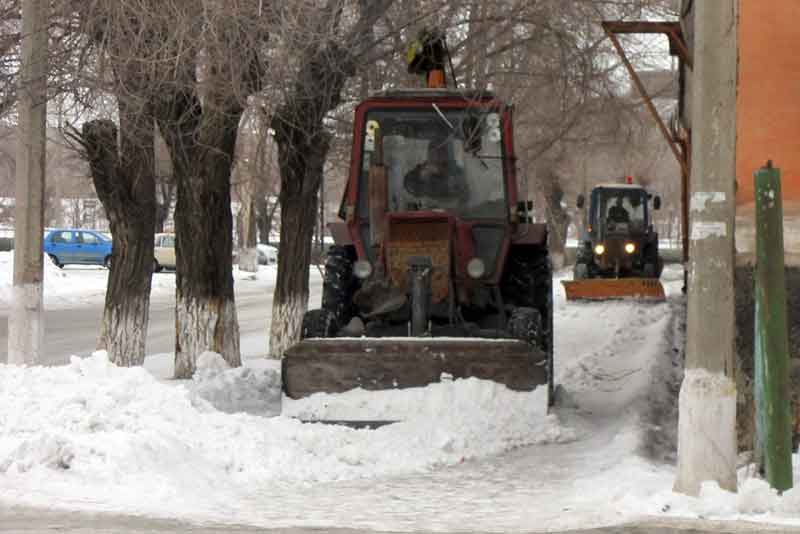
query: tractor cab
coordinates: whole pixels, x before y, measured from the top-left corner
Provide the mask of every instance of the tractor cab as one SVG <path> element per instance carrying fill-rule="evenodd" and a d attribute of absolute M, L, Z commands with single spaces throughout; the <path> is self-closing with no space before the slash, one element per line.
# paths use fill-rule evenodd
<path fill-rule="evenodd" d="M 587 230 L 596 240 L 601 240 L 607 236 L 641 236 L 647 233 L 651 227 L 651 215 L 648 205 L 651 196 L 641 186 L 626 186 L 614 185 L 598 187 L 593 190 L 591 194 L 589 217 L 590 224 Z M 656 197 L 654 205 L 660 202 L 660 198 Z"/>
<path fill-rule="evenodd" d="M 432 294 L 422 330 L 428 332 L 430 318 L 452 325 L 455 311 L 460 307 L 485 314 L 489 308 L 500 314 L 501 305 L 496 295 L 505 264 L 504 252 L 509 248 L 521 217 L 517 209 L 517 185 L 514 165 L 510 108 L 488 93 L 470 93 L 440 88 L 385 92 L 366 100 L 356 108 L 350 178 L 340 214 L 345 221 L 356 255 L 355 275 L 363 281 L 356 302 L 370 318 L 408 302 L 409 272 L 415 261 L 425 258 L 429 265 Z M 373 291 L 375 284 L 386 287 L 386 291 Z"/>
<path fill-rule="evenodd" d="M 507 174 L 503 156 L 513 147 L 504 147 L 501 125 L 505 108 L 489 99 L 485 105 L 476 106 L 459 95 L 449 101 L 443 100 L 440 106 L 434 102 L 416 102 L 412 100 L 389 108 L 382 107 L 379 100 L 366 103 L 361 123 L 355 127 L 361 132 L 357 139 L 362 148 L 358 171 L 360 179 L 367 180 L 370 166 L 377 160 L 382 161 L 387 176 L 388 210 L 393 213 L 428 211 L 443 211 L 463 219 L 508 219 L 510 213 L 507 192 Z M 359 199 L 364 213 L 367 188 L 361 186 Z"/>
<path fill-rule="evenodd" d="M 658 279 L 664 263 L 659 253 L 658 235 L 653 226 L 650 208 L 660 209 L 660 197 L 651 195 L 644 187 L 630 183 L 599 185 L 592 190 L 587 223 L 578 249 L 574 273 L 575 281 L 591 278 L 606 279 L 635 278 Z M 634 283 L 619 286 L 641 295 L 642 290 Z M 584 283 L 584 287 L 593 287 L 605 290 L 612 286 L 603 283 L 589 284 Z M 583 196 L 579 194 L 577 208 L 584 208 Z M 660 285 L 655 292 L 660 297 L 664 295 Z M 580 288 L 581 284 L 572 284 L 572 289 Z M 655 284 L 644 284 L 649 288 Z M 598 295 L 604 297 L 601 290 Z"/>

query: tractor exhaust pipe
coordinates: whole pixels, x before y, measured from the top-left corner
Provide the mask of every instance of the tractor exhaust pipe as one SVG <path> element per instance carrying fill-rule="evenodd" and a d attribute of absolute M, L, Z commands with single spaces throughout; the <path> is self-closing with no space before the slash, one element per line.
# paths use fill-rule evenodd
<path fill-rule="evenodd" d="M 409 265 L 411 312 L 411 328 L 410 335 L 413 337 L 419 337 L 428 333 L 428 326 L 430 314 L 431 282 L 431 271 L 433 266 L 431 258 L 426 256 L 413 256 L 408 259 Z"/>

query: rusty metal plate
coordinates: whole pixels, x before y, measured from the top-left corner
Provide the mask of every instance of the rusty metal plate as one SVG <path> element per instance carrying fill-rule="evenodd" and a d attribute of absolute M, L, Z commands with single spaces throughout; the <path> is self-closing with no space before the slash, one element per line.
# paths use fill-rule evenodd
<path fill-rule="evenodd" d="M 567 281 L 562 281 L 566 294 L 567 300 L 600 300 L 632 298 L 655 301 L 662 301 L 666 299 L 663 286 L 659 280 L 654 278 L 637 278 L 603 279 L 594 279 Z"/>
<path fill-rule="evenodd" d="M 282 364 L 283 392 L 290 398 L 297 399 L 316 393 L 341 393 L 358 387 L 369 390 L 397 389 L 423 386 L 440 381 L 443 372 L 457 378 L 475 377 L 501 383 L 514 390 L 529 391 L 548 382 L 547 355 L 529 344 L 515 340 L 487 340 L 475 338 L 442 339 L 403 338 L 305 339 L 284 353 Z"/>
<path fill-rule="evenodd" d="M 449 291 L 451 268 L 451 246 L 450 225 L 448 221 L 392 221 L 389 230 L 389 238 L 387 242 L 387 266 L 392 283 L 404 291 L 407 291 L 408 277 L 408 260 L 413 256 L 430 256 L 433 266 L 431 280 L 432 302 L 437 303 L 446 299 Z"/>

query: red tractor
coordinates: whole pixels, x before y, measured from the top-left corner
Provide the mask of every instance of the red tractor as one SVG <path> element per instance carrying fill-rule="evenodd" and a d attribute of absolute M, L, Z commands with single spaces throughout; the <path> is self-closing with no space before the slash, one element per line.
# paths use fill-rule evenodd
<path fill-rule="evenodd" d="M 532 224 L 529 216 L 530 202 L 520 197 L 513 138 L 512 108 L 489 92 L 445 88 L 444 83 L 444 40 L 434 31 L 421 40 L 410 55 L 411 70 L 427 74 L 428 88 L 385 91 L 369 98 L 356 107 L 349 177 L 339 215 L 342 221 L 329 225 L 336 244 L 328 251 L 321 308 L 306 312 L 302 328 L 303 339 L 283 356 L 283 385 L 285 394 L 294 399 L 318 392 L 342 392 L 353 388 L 380 389 L 421 386 L 446 376 L 483 378 L 500 382 L 516 390 L 530 390 L 545 383 L 552 389 L 552 325 L 551 273 L 545 224 Z"/>

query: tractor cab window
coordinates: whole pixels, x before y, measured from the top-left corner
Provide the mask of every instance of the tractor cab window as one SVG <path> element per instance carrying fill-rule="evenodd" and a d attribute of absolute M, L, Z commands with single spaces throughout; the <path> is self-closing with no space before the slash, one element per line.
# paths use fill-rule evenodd
<path fill-rule="evenodd" d="M 466 218 L 505 218 L 508 213 L 504 178 L 499 114 L 492 112 L 478 113 L 474 110 L 448 110 L 433 107 L 414 110 L 385 110 L 369 112 L 364 140 L 364 158 L 362 164 L 362 177 L 366 178 L 372 158 L 382 157 L 387 173 L 389 210 L 395 212 L 426 210 L 441 210 L 451 212 Z"/>
<path fill-rule="evenodd" d="M 644 192 L 640 190 L 609 189 L 604 192 L 601 209 L 605 219 L 606 229 L 610 232 L 642 232 L 646 227 L 647 223 L 646 219 L 647 215 L 646 210 L 647 200 Z"/>

